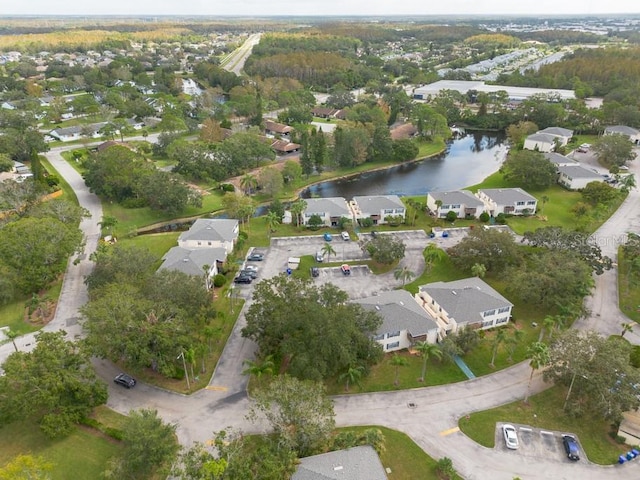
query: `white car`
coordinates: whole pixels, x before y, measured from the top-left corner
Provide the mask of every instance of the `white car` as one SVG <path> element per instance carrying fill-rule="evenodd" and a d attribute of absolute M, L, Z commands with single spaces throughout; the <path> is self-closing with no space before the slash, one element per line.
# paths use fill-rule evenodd
<path fill-rule="evenodd" d="M 519 449 L 519 443 L 515 427 L 509 424 L 505 424 L 502 428 L 503 430 L 503 434 L 505 441 L 506 447 L 510 449 Z"/>
<path fill-rule="evenodd" d="M 350 236 L 348 232 L 344 231 L 342 232 L 341 233 L 341 237 L 344 241 L 348 241 L 350 240 Z"/>
<path fill-rule="evenodd" d="M 256 266 L 252 265 L 247 265 L 242 269 L 258 273 L 258 268 Z"/>

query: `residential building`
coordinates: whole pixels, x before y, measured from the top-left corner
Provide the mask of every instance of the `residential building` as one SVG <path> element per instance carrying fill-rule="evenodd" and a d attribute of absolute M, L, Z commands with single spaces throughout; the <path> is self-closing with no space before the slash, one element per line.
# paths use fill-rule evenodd
<path fill-rule="evenodd" d="M 382 323 L 376 332 L 375 339 L 382 347 L 384 352 L 392 352 L 408 348 L 419 341 L 425 341 L 429 343 L 437 343 L 439 327 L 434 318 L 424 309 L 419 305 L 417 300 L 407 290 L 392 290 L 375 296 L 356 300 L 365 309 L 376 312 L 382 319 Z"/>
<path fill-rule="evenodd" d="M 265 129 L 266 135 L 277 136 L 289 138 L 290 134 L 293 130 L 293 127 L 268 120 L 265 123 Z"/>
<path fill-rule="evenodd" d="M 464 95 L 471 91 L 482 92 L 492 94 L 502 91 L 506 92 L 508 100 L 518 102 L 527 99 L 535 95 L 545 94 L 564 99 L 571 99 L 575 98 L 575 94 L 573 90 L 552 89 L 547 89 L 523 87 L 517 87 L 498 85 L 489 85 L 482 81 L 442 80 L 413 89 L 413 98 L 427 100 L 428 98 L 437 96 L 442 90 L 454 90 Z"/>
<path fill-rule="evenodd" d="M 421 286 L 416 297 L 422 306 L 435 320 L 441 330 L 441 335 L 445 336 L 450 333 L 456 333 L 458 329 L 468 327 L 482 329 L 488 329 L 505 324 L 509 321 L 513 304 L 477 276 L 465 279 L 448 282 L 437 282 Z"/>
<path fill-rule="evenodd" d="M 476 218 L 485 211 L 485 204 L 468 190 L 457 190 L 459 191 L 437 192 L 430 192 L 427 196 L 427 209 L 438 218 L 445 218 L 450 211 L 454 211 L 458 218 Z"/>
<path fill-rule="evenodd" d="M 542 134 L 547 134 L 555 136 L 559 141 L 561 147 L 567 145 L 573 136 L 573 131 L 569 129 L 558 127 L 548 127 L 544 129 L 536 132 Z"/>
<path fill-rule="evenodd" d="M 188 231 L 181 233 L 178 239 L 178 245 L 186 249 L 207 248 L 223 248 L 228 253 L 232 252 L 239 233 L 239 222 L 235 219 L 197 219 Z"/>
<path fill-rule="evenodd" d="M 370 445 L 365 445 L 337 451 L 301 458 L 295 473 L 291 476 L 291 480 L 388 480 L 385 470 L 376 451 Z"/>
<path fill-rule="evenodd" d="M 591 170 L 578 165 L 567 165 L 565 166 L 559 166 L 558 169 L 559 174 L 558 181 L 561 185 L 571 190 L 578 190 L 584 188 L 589 183 L 594 182 L 603 182 L 605 177 Z"/>
<path fill-rule="evenodd" d="M 606 127 L 604 131 L 604 135 L 608 135 L 617 134 L 623 135 L 629 138 L 632 142 L 636 144 L 640 143 L 640 131 L 634 128 L 626 126 L 618 125 L 616 126 L 610 126 Z"/>
<path fill-rule="evenodd" d="M 476 195 L 485 205 L 485 209 L 490 215 L 495 216 L 501 213 L 515 215 L 535 214 L 537 207 L 537 199 L 520 188 L 505 188 L 503 189 L 482 189 L 478 191 Z"/>
<path fill-rule="evenodd" d="M 543 155 L 557 167 L 564 166 L 578 166 L 580 163 L 575 160 L 555 152 L 548 152 Z"/>
<path fill-rule="evenodd" d="M 271 147 L 275 150 L 276 154 L 284 155 L 290 153 L 299 151 L 301 145 L 293 143 L 286 139 L 278 139 L 271 142 Z"/>
<path fill-rule="evenodd" d="M 367 218 L 371 219 L 374 225 L 387 223 L 386 218 L 390 216 L 401 217 L 404 221 L 406 213 L 406 209 L 401 199 L 396 195 L 377 195 L 375 196 L 354 196 L 350 204 L 353 215 L 356 221 Z"/>
<path fill-rule="evenodd" d="M 314 215 L 318 215 L 322 219 L 324 226 L 337 226 L 341 218 L 345 217 L 353 221 L 353 215 L 346 200 L 342 197 L 329 197 L 327 198 L 317 198 L 305 199 L 307 206 L 303 214 L 303 222 L 306 226 L 310 218 Z"/>
<path fill-rule="evenodd" d="M 206 274 L 206 283 L 208 288 L 210 288 L 210 281 L 218 272 L 218 265 L 225 262 L 227 255 L 225 248 L 201 248 L 189 249 L 177 246 L 170 249 L 162 258 L 163 262 L 158 270 L 173 270 L 182 272 L 189 275 L 202 277 Z"/>
<path fill-rule="evenodd" d="M 100 129 L 106 125 L 106 122 L 99 123 L 84 125 L 79 125 L 67 127 L 57 128 L 49 132 L 48 135 L 59 141 L 66 142 L 78 140 L 85 136 L 92 138 L 100 138 Z"/>
<path fill-rule="evenodd" d="M 556 146 L 560 144 L 560 140 L 557 136 L 546 133 L 541 133 L 537 132 L 526 137 L 523 148 L 527 150 L 536 150 L 544 153 L 551 152 L 555 150 Z"/>

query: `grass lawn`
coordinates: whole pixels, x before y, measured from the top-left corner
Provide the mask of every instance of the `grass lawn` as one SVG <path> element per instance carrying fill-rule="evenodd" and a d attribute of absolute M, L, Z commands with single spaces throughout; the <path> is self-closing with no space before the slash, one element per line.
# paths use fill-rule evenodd
<path fill-rule="evenodd" d="M 640 322 L 640 287 L 633 275 L 629 264 L 625 257 L 623 248 L 618 247 L 618 285 L 619 305 L 622 312 L 635 322 Z"/>
<path fill-rule="evenodd" d="M 54 174 L 58 177 L 59 181 L 59 186 L 63 193 L 63 197 L 58 197 L 73 203 L 77 205 L 78 203 L 77 197 L 74 191 L 62 176 L 59 175 L 57 171 L 45 157 L 41 155 L 40 158 L 41 164 L 46 170 L 49 174 Z"/>
<path fill-rule="evenodd" d="M 148 249 L 160 261 L 161 257 L 168 252 L 170 248 L 177 246 L 177 240 L 181 232 L 167 232 L 169 233 L 150 234 L 140 235 L 129 238 L 121 238 L 118 243 L 123 245 L 139 247 Z"/>
<path fill-rule="evenodd" d="M 52 480 L 85 479 L 96 479 L 101 478 L 109 460 L 120 453 L 123 448 L 120 443 L 106 437 L 95 430 L 78 427 L 67 437 L 60 439 L 50 440 L 42 433 L 36 423 L 29 421 L 11 423 L 0 428 L 0 465 L 4 465 L 19 454 L 30 454 L 43 457 L 47 461 L 53 463 Z"/>
<path fill-rule="evenodd" d="M 391 469 L 390 479 L 399 480 L 414 480 L 418 479 L 429 480 L 436 480 L 440 478 L 436 472 L 436 468 L 437 462 L 423 451 L 412 439 L 405 434 L 398 431 L 379 426 L 365 426 L 361 427 L 350 427 L 337 429 L 340 431 L 362 432 L 368 429 L 379 429 L 383 434 L 385 439 L 383 451 L 380 456 L 383 467 Z M 456 475 L 451 480 L 458 480 L 462 477 Z"/>
<path fill-rule="evenodd" d="M 495 430 L 497 422 L 507 422 L 533 426 L 534 427 L 576 434 L 589 460 L 595 463 L 604 465 L 616 463 L 619 455 L 629 450 L 628 446 L 617 444 L 609 435 L 612 426 L 607 422 L 593 418 L 572 418 L 561 413 L 566 393 L 565 387 L 553 387 L 537 395 L 530 397 L 528 405 L 518 401 L 486 411 L 474 413 L 467 418 L 460 418 L 459 423 L 460 429 L 473 440 L 486 447 L 493 448 L 495 440 Z"/>

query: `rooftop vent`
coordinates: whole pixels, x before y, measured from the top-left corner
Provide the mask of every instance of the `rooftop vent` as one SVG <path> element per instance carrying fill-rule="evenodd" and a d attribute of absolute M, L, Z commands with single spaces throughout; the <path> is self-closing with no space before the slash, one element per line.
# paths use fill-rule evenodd
<path fill-rule="evenodd" d="M 455 290 L 451 290 L 453 291 L 451 292 L 453 295 L 457 295 L 457 292 Z"/>
<path fill-rule="evenodd" d="M 404 306 L 404 302 L 402 301 L 401 301 L 398 303 L 402 306 Z"/>
<path fill-rule="evenodd" d="M 380 311 L 378 310 L 380 310 L 380 306 L 378 305 L 375 306 L 376 310 Z"/>
<path fill-rule="evenodd" d="M 343 466 L 339 465 L 341 466 L 336 466 L 334 467 L 334 471 L 339 471 L 343 470 Z"/>

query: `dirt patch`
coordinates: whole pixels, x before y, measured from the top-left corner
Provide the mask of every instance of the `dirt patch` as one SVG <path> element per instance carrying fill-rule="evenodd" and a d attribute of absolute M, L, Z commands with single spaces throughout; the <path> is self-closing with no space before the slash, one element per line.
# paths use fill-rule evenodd
<path fill-rule="evenodd" d="M 35 296 L 27 302 L 24 314 L 24 321 L 30 325 L 41 327 L 49 323 L 54 318 L 57 305 L 56 301 L 46 298 L 38 296 Z"/>

